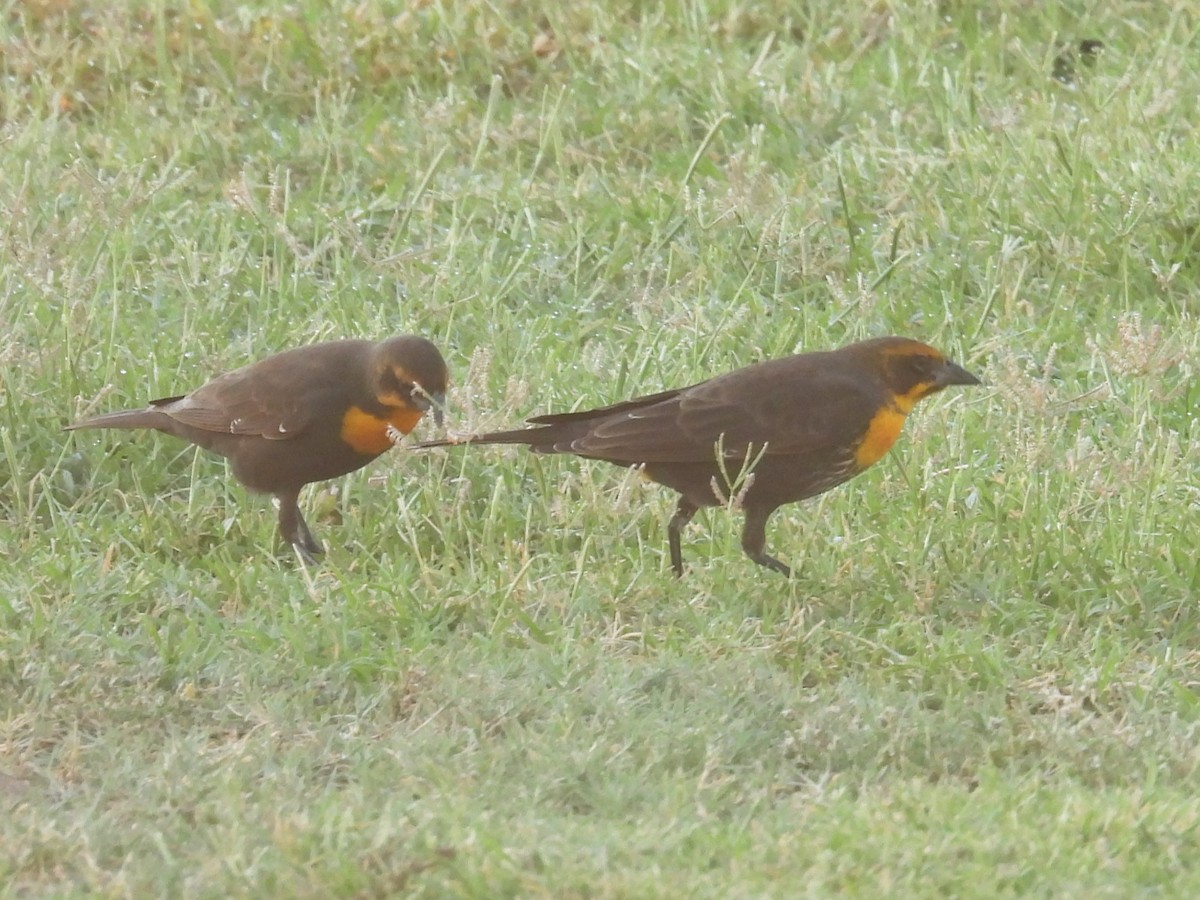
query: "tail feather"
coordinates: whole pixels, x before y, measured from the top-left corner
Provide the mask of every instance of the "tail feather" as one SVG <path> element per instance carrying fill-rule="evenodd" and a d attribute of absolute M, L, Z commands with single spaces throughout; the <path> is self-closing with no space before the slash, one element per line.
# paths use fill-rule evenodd
<path fill-rule="evenodd" d="M 638 410 L 674 399 L 697 384 L 688 388 L 672 389 L 602 407 L 574 412 L 539 415 L 526 420 L 531 424 L 544 425 L 566 425 L 574 423 L 591 422 Z"/>
<path fill-rule="evenodd" d="M 467 444 L 494 444 L 525 445 L 535 452 L 560 452 L 567 449 L 567 444 L 576 436 L 572 433 L 578 429 L 570 429 L 557 425 L 545 425 L 538 427 L 518 429 L 421 442 L 413 445 L 414 449 L 457 446 Z"/>
<path fill-rule="evenodd" d="M 152 429 L 161 430 L 163 425 L 164 413 L 152 408 L 145 409 L 117 411 L 86 419 L 65 426 L 64 430 L 119 428 L 130 429 Z"/>
<path fill-rule="evenodd" d="M 598 422 L 674 399 L 687 388 L 670 390 L 594 409 L 575 412 L 540 415 L 527 420 L 533 427 L 473 435 L 463 437 L 423 442 L 413 445 L 417 449 L 474 444 L 508 444 L 525 445 L 535 452 L 547 453 L 560 452 L 578 452 L 571 444 L 587 435 Z"/>

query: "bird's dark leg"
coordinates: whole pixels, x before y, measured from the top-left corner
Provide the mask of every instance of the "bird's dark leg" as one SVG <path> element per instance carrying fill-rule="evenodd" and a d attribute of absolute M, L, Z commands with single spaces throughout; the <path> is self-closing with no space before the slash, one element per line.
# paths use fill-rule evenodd
<path fill-rule="evenodd" d="M 681 531 L 690 521 L 698 510 L 697 506 L 681 496 L 678 502 L 676 510 L 668 526 L 668 538 L 672 567 L 677 577 L 682 577 L 684 570 L 681 549 Z"/>
<path fill-rule="evenodd" d="M 324 547 L 314 538 L 300 512 L 298 504 L 299 490 L 275 495 L 279 504 L 279 531 L 285 542 L 294 547 L 305 561 L 311 564 L 316 562 L 316 558 L 324 554 Z"/>
<path fill-rule="evenodd" d="M 759 564 L 782 574 L 786 577 L 790 577 L 791 573 L 790 567 L 765 552 L 766 537 L 765 532 L 766 523 L 774 508 L 748 507 L 745 510 L 745 517 L 742 535 L 742 546 L 745 553 L 754 561 Z"/>

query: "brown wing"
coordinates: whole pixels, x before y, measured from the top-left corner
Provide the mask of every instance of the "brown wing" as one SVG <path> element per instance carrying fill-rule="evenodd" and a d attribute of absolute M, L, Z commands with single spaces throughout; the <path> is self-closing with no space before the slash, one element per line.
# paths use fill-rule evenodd
<path fill-rule="evenodd" d="M 300 386 L 296 384 L 295 372 L 287 372 L 278 367 L 255 365 L 236 370 L 220 376 L 185 396 L 154 401 L 152 405 L 182 424 L 206 431 L 243 435 L 255 435 L 274 440 L 287 440 L 300 435 L 311 424 L 310 410 L 321 405 L 320 398 L 314 395 L 314 385 Z M 304 398 L 303 407 L 298 400 L 299 396 Z"/>
<path fill-rule="evenodd" d="M 720 440 L 726 457 L 740 459 L 765 447 L 767 455 L 803 455 L 856 445 L 882 400 L 883 388 L 858 373 L 846 373 L 826 354 L 810 354 L 755 365 L 704 382 L 657 403 L 617 412 L 594 422 L 588 430 L 571 441 L 569 450 L 582 455 L 620 462 L 705 462 L 713 459 L 714 447 Z"/>

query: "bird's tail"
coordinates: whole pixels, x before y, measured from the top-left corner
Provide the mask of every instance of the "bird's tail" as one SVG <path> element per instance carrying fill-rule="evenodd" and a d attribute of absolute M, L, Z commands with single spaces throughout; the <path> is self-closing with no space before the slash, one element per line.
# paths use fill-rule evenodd
<path fill-rule="evenodd" d="M 524 445 L 538 453 L 580 452 L 574 444 L 588 434 L 595 424 L 622 414 L 627 414 L 674 398 L 687 389 L 674 389 L 599 408 L 569 413 L 547 414 L 527 419 L 533 427 L 443 439 L 414 444 L 415 449 L 473 444 L 509 444 Z"/>
<path fill-rule="evenodd" d="M 120 428 L 127 429 L 154 429 L 161 430 L 164 414 L 152 408 L 142 409 L 117 411 L 86 419 L 65 426 L 64 430 Z"/>
<path fill-rule="evenodd" d="M 468 444 L 497 444 L 524 445 L 537 452 L 554 452 L 558 449 L 554 446 L 565 438 L 562 428 L 548 425 L 543 426 L 463 436 L 420 442 L 412 445 L 412 449 L 425 449 L 439 447 L 450 447 Z"/>

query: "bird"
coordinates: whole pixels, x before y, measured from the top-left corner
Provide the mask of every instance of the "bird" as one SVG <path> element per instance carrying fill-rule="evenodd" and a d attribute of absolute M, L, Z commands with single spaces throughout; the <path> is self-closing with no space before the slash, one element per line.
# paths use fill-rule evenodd
<path fill-rule="evenodd" d="M 861 341 L 833 350 L 802 353 L 753 364 L 683 388 L 668 390 L 591 410 L 537 416 L 526 420 L 532 427 L 414 443 L 414 449 L 472 444 L 516 444 L 538 453 L 569 454 L 640 469 L 647 478 L 680 493 L 667 531 L 673 573 L 684 575 L 680 533 L 700 508 L 734 503 L 744 513 L 741 548 L 753 562 L 789 577 L 791 567 L 766 552 L 766 524 L 778 507 L 819 495 L 854 477 L 881 459 L 898 439 L 905 419 L 918 401 L 952 385 L 980 385 L 978 378 L 931 346 L 910 338 L 891 336 Z"/>
<path fill-rule="evenodd" d="M 420 336 L 403 335 L 376 342 L 352 339 L 319 343 L 288 350 L 218 376 L 190 393 L 152 401 L 147 408 L 112 412 L 75 422 L 65 429 L 152 429 L 176 436 L 228 459 L 234 477 L 253 492 L 272 494 L 277 500 L 279 534 L 309 564 L 325 551 L 313 536 L 297 505 L 301 488 L 310 483 L 334 478 L 361 468 L 394 445 L 393 437 L 409 433 L 430 409 L 440 429 L 450 373 L 435 344 Z"/>

